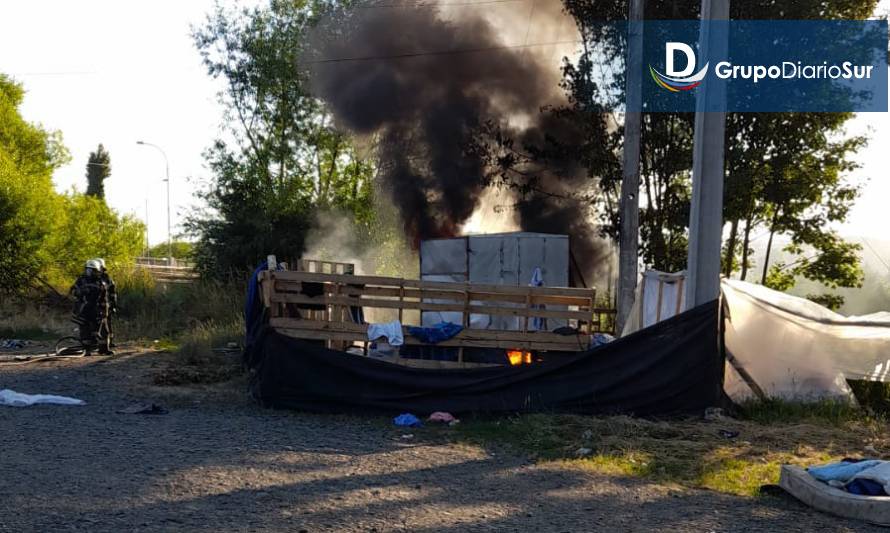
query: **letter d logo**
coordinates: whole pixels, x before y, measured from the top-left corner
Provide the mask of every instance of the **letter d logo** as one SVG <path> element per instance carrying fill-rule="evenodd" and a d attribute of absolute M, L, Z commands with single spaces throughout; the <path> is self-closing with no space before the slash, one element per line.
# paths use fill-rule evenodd
<path fill-rule="evenodd" d="M 693 73 L 695 68 L 696 62 L 695 53 L 691 46 L 685 43 L 677 42 L 666 42 L 666 68 L 665 75 L 673 77 L 686 77 Z M 686 68 L 681 71 L 674 70 L 674 62 L 676 52 L 682 52 L 686 57 Z"/>
<path fill-rule="evenodd" d="M 671 92 L 689 91 L 700 85 L 705 77 L 709 66 L 709 62 L 697 73 L 693 75 L 696 65 L 695 52 L 691 46 L 685 43 L 677 42 L 666 42 L 665 74 L 659 73 L 650 63 L 649 68 L 653 80 L 661 87 Z M 674 60 L 677 52 L 682 52 L 686 57 L 686 67 L 680 71 L 675 69 Z"/>

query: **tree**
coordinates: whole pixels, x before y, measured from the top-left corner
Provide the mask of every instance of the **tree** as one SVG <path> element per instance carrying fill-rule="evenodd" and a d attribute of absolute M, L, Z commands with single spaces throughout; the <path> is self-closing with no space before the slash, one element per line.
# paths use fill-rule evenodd
<path fill-rule="evenodd" d="M 359 224 L 371 224 L 374 166 L 359 156 L 347 137 L 333 126 L 332 120 L 321 102 L 309 93 L 307 75 L 300 66 L 308 35 L 324 6 L 303 1 L 270 0 L 269 5 L 232 12 L 218 6 L 204 26 L 193 31 L 194 40 L 210 75 L 226 83 L 220 98 L 224 106 L 228 140 L 217 140 L 204 156 L 214 176 L 208 192 L 202 196 L 208 207 L 187 219 L 187 229 L 197 237 L 193 254 L 200 270 L 208 275 L 247 270 L 271 252 L 283 257 L 299 257 L 317 211 L 334 209 L 350 213 Z"/>
<path fill-rule="evenodd" d="M 91 152 L 88 160 L 86 176 L 88 184 L 86 194 L 103 200 L 105 196 L 104 185 L 104 181 L 110 177 L 111 171 L 110 156 L 101 143 L 95 152 Z"/>
<path fill-rule="evenodd" d="M 830 223 L 844 220 L 858 193 L 846 177 L 856 167 L 851 158 L 866 140 L 862 137 L 845 136 L 843 126 L 853 115 L 848 113 L 729 113 L 727 118 L 724 220 L 730 227 L 724 248 L 723 269 L 726 276 L 739 271 L 743 279 L 751 267 L 749 258 L 753 232 L 789 235 L 793 244 L 786 250 L 799 256 L 792 265 L 777 265 L 777 276 L 769 277 L 771 267 L 769 257 L 762 266 L 764 283 L 782 287 L 799 275 L 833 286 L 858 286 L 862 278 L 856 246 L 844 242 L 827 228 Z M 560 183 L 577 179 L 555 169 L 547 154 L 568 154 L 583 168 L 588 184 L 583 197 L 599 214 L 602 233 L 617 240 L 620 181 L 620 148 L 623 144 L 622 117 L 614 112 L 623 96 L 624 74 L 605 67 L 624 63 L 625 35 L 602 22 L 626 19 L 627 3 L 601 0 L 564 0 L 566 11 L 575 18 L 582 37 L 582 49 L 577 62 L 564 61 L 562 85 L 567 94 L 568 104 L 543 111 L 562 124 L 561 130 L 572 128 L 583 133 L 579 136 L 542 135 L 548 142 L 525 143 L 507 135 L 482 132 L 482 145 L 496 146 L 488 160 L 502 180 L 519 190 L 536 190 L 538 194 L 565 195 Z M 642 118 L 640 216 L 641 257 L 648 267 L 669 271 L 685 269 L 691 183 L 693 115 L 688 113 L 644 113 Z M 756 0 L 732 3 L 732 19 L 772 18 L 801 19 L 865 19 L 874 11 L 876 0 L 838 0 L 782 2 Z M 699 4 L 698 0 L 646 2 L 646 19 L 697 19 Z M 539 178 L 548 173 L 560 179 L 554 181 Z M 785 282 L 779 282 L 778 271 L 785 274 Z M 505 157 L 521 151 L 525 157 Z M 558 166 L 570 168 L 563 158 Z"/>
<path fill-rule="evenodd" d="M 107 206 L 103 200 L 89 195 L 73 193 L 58 195 L 62 207 L 61 214 L 56 227 L 45 243 L 47 255 L 56 260 L 44 267 L 47 279 L 60 285 L 70 284 L 73 278 L 83 271 L 84 263 L 90 258 L 103 257 L 111 270 L 133 264 L 134 260 L 142 250 L 145 239 L 145 225 L 132 215 L 121 216 Z"/>
<path fill-rule="evenodd" d="M 92 257 L 103 256 L 112 266 L 131 262 L 141 247 L 144 237 L 144 226 L 132 217 L 121 217 L 98 198 L 74 193 L 62 195 L 55 192 L 52 182 L 52 172 L 70 160 L 58 132 L 48 132 L 24 120 L 19 112 L 24 94 L 22 87 L 0 74 L 0 293 L 19 293 L 47 283 L 67 288 L 73 276 L 82 270 L 84 261 Z"/>
<path fill-rule="evenodd" d="M 32 286 L 41 273 L 41 267 L 51 259 L 47 254 L 44 244 L 54 229 L 61 207 L 54 193 L 51 178 L 53 170 L 67 161 L 67 153 L 59 142 L 59 137 L 25 121 L 18 112 L 24 96 L 23 88 L 4 75 L 0 75 L 0 173 L 0 292 L 17 292 Z"/>

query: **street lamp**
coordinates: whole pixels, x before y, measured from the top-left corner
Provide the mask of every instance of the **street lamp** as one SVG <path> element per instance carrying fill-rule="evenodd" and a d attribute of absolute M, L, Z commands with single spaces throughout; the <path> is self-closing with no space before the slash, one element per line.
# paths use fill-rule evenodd
<path fill-rule="evenodd" d="M 170 186 L 169 161 L 163 149 L 157 145 L 139 140 L 137 143 L 138 145 L 149 146 L 154 148 L 161 152 L 165 160 L 166 177 L 165 181 L 167 185 L 166 191 L 167 195 L 167 219 L 168 241 L 168 264 L 171 264 L 173 260 L 172 241 L 171 222 Z"/>

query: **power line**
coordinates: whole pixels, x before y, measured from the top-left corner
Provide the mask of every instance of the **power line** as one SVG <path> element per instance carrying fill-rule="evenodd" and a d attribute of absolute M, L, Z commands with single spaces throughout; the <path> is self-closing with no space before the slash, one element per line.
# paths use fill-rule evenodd
<path fill-rule="evenodd" d="M 433 56 L 452 55 L 487 52 L 512 49 L 516 49 L 549 46 L 564 44 L 575 44 L 583 42 L 579 39 L 523 44 L 515 45 L 504 45 L 456 50 L 449 50 L 398 54 L 375 56 L 361 56 L 312 60 L 304 62 L 304 64 L 318 64 L 363 61 L 408 58 L 427 56 Z"/>
<path fill-rule="evenodd" d="M 399 4 L 357 5 L 353 7 L 357 9 L 398 8 L 421 8 L 438 7 L 461 6 L 470 6 L 494 4 L 524 2 L 529 0 L 484 0 L 476 2 L 414 2 Z"/>
<path fill-rule="evenodd" d="M 94 75 L 98 73 L 91 71 L 62 71 L 60 72 L 36 72 L 14 73 L 10 74 L 11 77 L 21 77 L 52 76 L 70 76 L 75 75 L 79 76 L 90 75 Z"/>
<path fill-rule="evenodd" d="M 524 40 L 523 44 L 527 45 L 531 27 L 532 19 L 536 5 L 536 0 L 531 0 L 531 5 L 529 13 L 526 31 Z"/>
<path fill-rule="evenodd" d="M 888 271 L 890 271 L 890 266 L 877 252 L 868 241 L 866 238 L 862 237 L 863 241 L 875 257 L 881 262 Z"/>

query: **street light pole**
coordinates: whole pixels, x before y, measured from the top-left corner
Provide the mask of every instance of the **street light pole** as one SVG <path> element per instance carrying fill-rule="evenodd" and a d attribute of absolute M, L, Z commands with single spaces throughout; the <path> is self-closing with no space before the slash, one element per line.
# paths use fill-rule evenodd
<path fill-rule="evenodd" d="M 166 179 L 164 180 L 167 185 L 166 189 L 167 199 L 167 222 L 168 244 L 168 264 L 171 264 L 173 260 L 171 223 L 171 214 L 170 191 L 171 185 L 169 169 L 169 162 L 166 154 L 160 146 L 150 143 L 142 141 L 137 141 L 138 145 L 150 146 L 160 151 L 164 158 L 165 162 Z"/>

